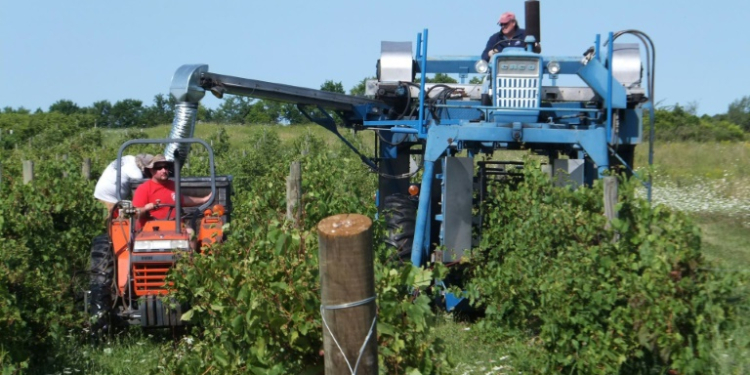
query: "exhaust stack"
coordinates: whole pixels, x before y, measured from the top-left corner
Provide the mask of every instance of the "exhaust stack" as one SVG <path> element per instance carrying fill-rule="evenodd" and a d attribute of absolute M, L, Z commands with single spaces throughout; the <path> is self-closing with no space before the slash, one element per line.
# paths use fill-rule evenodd
<path fill-rule="evenodd" d="M 175 107 L 175 115 L 169 137 L 171 139 L 176 139 L 193 138 L 199 103 L 205 94 L 205 91 L 200 85 L 201 74 L 208 72 L 208 65 L 202 64 L 182 65 L 175 73 L 172 80 L 172 85 L 170 89 L 170 93 L 178 102 Z M 184 165 L 187 160 L 190 148 L 190 144 L 170 143 L 166 147 L 164 153 L 167 160 L 174 160 L 175 152 L 177 150 L 179 165 Z"/>
<path fill-rule="evenodd" d="M 537 43 L 541 43 L 540 16 L 540 2 L 537 0 L 525 0 L 525 16 L 526 36 L 534 36 Z"/>

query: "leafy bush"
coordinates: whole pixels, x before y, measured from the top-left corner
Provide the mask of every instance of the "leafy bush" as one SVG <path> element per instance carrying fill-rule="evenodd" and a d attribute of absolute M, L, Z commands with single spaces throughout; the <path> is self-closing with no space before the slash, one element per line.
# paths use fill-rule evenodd
<path fill-rule="evenodd" d="M 100 211 L 100 207 L 90 194 L 93 188 L 91 182 L 78 178 L 60 178 L 63 171 L 70 171 L 65 164 L 50 163 L 36 174 L 34 181 L 27 185 L 18 182 L 3 186 L 3 193 L 0 199 L 0 236 L 3 240 L 0 244 L 0 338 L 0 352 L 4 352 L 9 366 L 28 365 L 43 367 L 62 338 L 72 329 L 80 332 L 84 322 L 78 309 L 82 306 L 80 290 L 77 280 L 84 279 L 92 236 L 103 231 L 102 220 L 93 219 Z"/>
<path fill-rule="evenodd" d="M 369 198 L 374 190 L 375 178 L 347 148 L 326 149 L 324 142 L 309 136 L 287 148 L 282 148 L 275 132 L 264 129 L 258 136 L 256 147 L 237 160 L 227 161 L 244 174 L 243 183 L 236 186 L 238 191 L 229 240 L 209 256 L 201 255 L 186 259 L 173 274 L 177 296 L 193 306 L 186 316 L 195 324 L 189 340 L 182 340 L 177 351 L 163 359 L 162 366 L 173 373 L 193 373 L 197 370 L 222 374 L 235 373 L 281 374 L 319 370 L 323 364 L 320 306 L 317 223 L 324 218 L 339 213 L 359 213 L 372 217 L 375 212 L 374 201 Z M 427 295 L 417 296 L 408 293 L 407 287 L 433 278 L 408 265 L 392 266 L 378 261 L 376 265 L 376 281 L 379 307 L 378 332 L 380 369 L 383 374 L 402 374 L 417 368 L 425 374 L 441 372 L 444 366 L 439 343 L 428 338 L 433 315 Z M 298 229 L 284 221 L 284 180 L 292 160 L 302 161 L 304 219 Z M 380 259 L 387 259 L 385 246 L 379 246 Z"/>
<path fill-rule="evenodd" d="M 746 135 L 741 126 L 725 119 L 717 118 L 711 118 L 707 116 L 699 117 L 689 112 L 678 105 L 671 110 L 661 109 L 656 109 L 655 130 L 657 139 L 661 141 L 684 141 L 688 140 L 699 141 L 741 141 L 745 139 Z"/>
<path fill-rule="evenodd" d="M 530 333 L 539 357 L 519 362 L 523 367 L 518 370 L 539 373 L 575 373 L 582 374 L 645 373 L 658 368 L 675 369 L 681 374 L 702 374 L 709 370 L 712 340 L 735 313 L 735 305 L 728 302 L 736 291 L 737 275 L 720 276 L 710 271 L 710 266 L 701 255 L 699 230 L 684 215 L 659 207 L 652 208 L 645 202 L 634 197 L 633 186 L 627 182 L 620 187 L 619 218 L 613 221 L 611 230 L 605 229 L 606 219 L 603 215 L 603 191 L 599 182 L 591 189 L 554 188 L 546 176 L 530 167 L 525 173 L 525 180 L 517 188 L 493 186 L 482 247 L 475 254 L 475 262 L 484 266 L 476 268 L 468 289 L 473 301 L 486 307 L 486 318 L 481 324 L 488 329 L 509 329 Z"/>

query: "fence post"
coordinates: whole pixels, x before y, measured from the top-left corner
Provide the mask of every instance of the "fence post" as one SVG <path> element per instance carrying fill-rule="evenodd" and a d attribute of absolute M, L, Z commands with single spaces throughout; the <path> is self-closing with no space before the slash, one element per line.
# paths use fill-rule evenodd
<path fill-rule="evenodd" d="M 26 184 L 33 180 L 34 174 L 34 165 L 33 161 L 29 160 L 24 160 L 23 163 L 23 183 Z"/>
<path fill-rule="evenodd" d="M 378 374 L 376 322 L 376 309 L 372 242 L 373 238 L 372 221 L 367 216 L 356 214 L 341 214 L 328 217 L 320 221 L 317 226 L 319 237 L 319 261 L 321 284 L 321 313 L 323 322 L 325 375 L 353 374 L 362 375 Z"/>
<path fill-rule="evenodd" d="M 286 185 L 286 219 L 293 222 L 294 226 L 298 227 L 300 222 L 301 214 L 301 167 L 299 161 L 293 161 L 290 167 L 290 174 L 287 178 Z"/>
<path fill-rule="evenodd" d="M 618 201 L 618 181 L 616 177 L 612 176 L 607 176 L 603 178 L 604 196 L 604 212 L 607 219 L 607 223 L 605 227 L 608 231 L 611 227 L 611 223 L 618 215 L 615 207 Z M 615 242 L 619 239 L 619 234 L 616 233 L 612 241 Z"/>
<path fill-rule="evenodd" d="M 83 177 L 85 180 L 89 180 L 91 176 L 91 159 L 86 157 L 83 161 L 82 168 L 82 173 Z"/>

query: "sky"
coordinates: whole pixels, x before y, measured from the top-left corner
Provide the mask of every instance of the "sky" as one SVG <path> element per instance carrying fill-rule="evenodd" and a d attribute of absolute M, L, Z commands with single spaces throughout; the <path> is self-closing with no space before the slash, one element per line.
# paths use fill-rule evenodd
<path fill-rule="evenodd" d="M 150 106 L 156 94 L 168 94 L 173 73 L 183 64 L 208 64 L 210 72 L 318 89 L 326 80 L 342 83 L 347 92 L 365 77 L 374 76 L 381 41 L 412 41 L 415 49 L 417 34 L 428 29 L 428 56 L 480 55 L 490 35 L 498 31 L 497 20 L 504 11 L 513 11 L 523 27 L 524 1 L 485 2 L 430 0 L 321 0 L 313 1 L 291 0 L 260 1 L 242 0 L 140 0 L 120 1 L 0 0 L 0 108 L 47 109 L 58 100 L 71 100 L 83 108 L 103 99 L 114 103 L 126 99 L 137 99 Z M 638 0 L 618 1 L 596 0 L 540 0 L 543 55 L 578 56 L 594 43 L 596 35 L 632 28 L 646 33 L 655 43 L 656 57 L 654 98 L 658 106 L 682 105 L 694 107 L 699 115 L 725 113 L 730 103 L 750 94 L 750 44 L 744 34 L 750 15 L 750 3 L 743 0 L 727 0 L 714 4 L 696 0 Z M 201 103 L 215 109 L 221 102 L 208 94 Z M 639 43 L 634 37 L 623 36 L 616 41 Z"/>

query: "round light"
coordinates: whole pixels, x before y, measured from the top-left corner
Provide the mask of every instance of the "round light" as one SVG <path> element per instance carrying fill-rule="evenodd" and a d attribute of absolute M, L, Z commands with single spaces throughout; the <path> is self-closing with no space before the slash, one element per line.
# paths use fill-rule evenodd
<path fill-rule="evenodd" d="M 561 68 L 559 62 L 555 61 L 550 61 L 547 65 L 547 69 L 550 74 L 558 74 Z"/>
<path fill-rule="evenodd" d="M 487 73 L 489 69 L 488 64 L 487 62 L 483 60 L 480 60 L 475 63 L 475 69 L 477 73 L 483 74 Z"/>
<path fill-rule="evenodd" d="M 415 185 L 410 185 L 408 189 L 408 191 L 411 196 L 416 196 L 418 193 L 419 195 L 419 186 Z"/>

